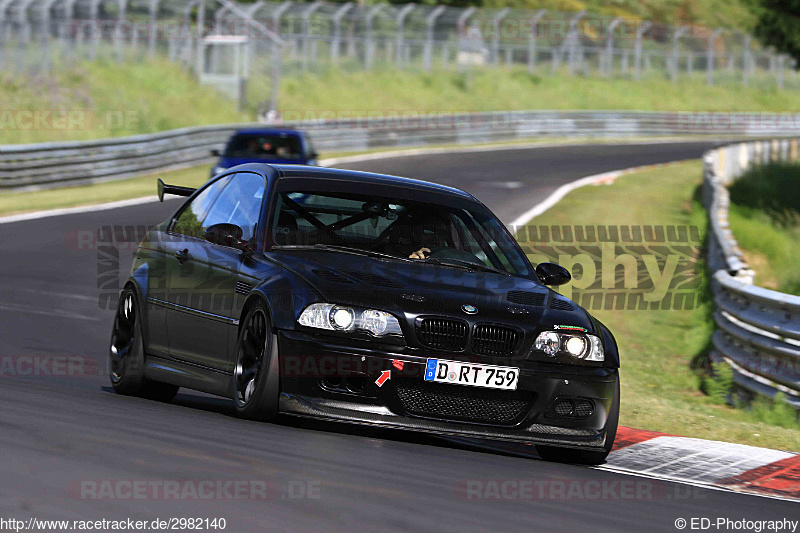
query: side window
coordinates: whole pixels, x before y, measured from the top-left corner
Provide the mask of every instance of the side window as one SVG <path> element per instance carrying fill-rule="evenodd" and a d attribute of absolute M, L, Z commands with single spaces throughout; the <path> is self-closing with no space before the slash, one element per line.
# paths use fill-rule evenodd
<path fill-rule="evenodd" d="M 247 241 L 253 240 L 261 208 L 266 185 L 265 178 L 255 173 L 241 172 L 236 174 L 215 201 L 202 223 L 201 232 L 216 224 L 225 223 L 234 224 L 242 228 L 242 240 Z"/>
<path fill-rule="evenodd" d="M 183 235 L 194 237 L 202 238 L 203 232 L 201 226 L 203 220 L 214 202 L 230 179 L 230 177 L 225 177 L 216 181 L 212 184 L 208 186 L 202 191 L 187 205 L 182 210 L 175 221 L 171 231 Z"/>

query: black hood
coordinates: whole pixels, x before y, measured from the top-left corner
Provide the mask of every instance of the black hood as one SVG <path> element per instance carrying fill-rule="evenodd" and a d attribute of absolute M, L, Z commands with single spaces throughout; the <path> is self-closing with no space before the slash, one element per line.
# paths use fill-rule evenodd
<path fill-rule="evenodd" d="M 511 324 L 526 330 L 547 329 L 557 324 L 583 327 L 594 334 L 595 326 L 588 313 L 574 303 L 537 282 L 526 278 L 431 264 L 379 259 L 343 253 L 298 250 L 274 252 L 273 257 L 305 280 L 318 294 L 320 301 L 381 309 L 399 315 L 442 315 L 466 318 L 470 316 L 477 320 Z M 472 314 L 465 312 L 465 306 L 469 312 L 473 306 L 478 312 Z"/>

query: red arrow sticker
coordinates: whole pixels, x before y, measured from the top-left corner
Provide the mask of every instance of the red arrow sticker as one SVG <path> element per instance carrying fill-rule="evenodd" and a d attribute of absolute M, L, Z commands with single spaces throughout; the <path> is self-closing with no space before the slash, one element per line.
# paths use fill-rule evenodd
<path fill-rule="evenodd" d="M 389 370 L 384 370 L 386 371 L 382 371 L 380 376 L 375 382 L 378 387 L 382 387 L 384 383 L 390 379 L 391 377 L 391 371 Z"/>

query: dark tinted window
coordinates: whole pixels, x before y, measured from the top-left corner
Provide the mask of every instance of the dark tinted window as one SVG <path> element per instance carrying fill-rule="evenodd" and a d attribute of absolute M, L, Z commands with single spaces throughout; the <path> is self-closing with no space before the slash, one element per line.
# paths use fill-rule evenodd
<path fill-rule="evenodd" d="M 219 223 L 227 223 L 234 224 L 242 228 L 243 234 L 241 238 L 245 241 L 251 241 L 254 236 L 261 208 L 266 185 L 265 178 L 257 174 L 246 172 L 241 172 L 236 174 L 215 201 L 202 223 L 202 230 Z"/>
<path fill-rule="evenodd" d="M 452 260 L 482 265 L 525 277 L 530 274 L 526 261 L 519 247 L 495 217 L 478 203 L 456 202 L 451 205 L 406 199 L 400 196 L 396 198 L 357 193 L 333 193 L 302 190 L 279 191 L 272 225 L 272 242 L 280 246 L 313 246 L 318 244 L 344 246 L 391 255 L 399 258 Z"/>
<path fill-rule="evenodd" d="M 181 212 L 178 216 L 172 228 L 174 233 L 195 237 L 202 238 L 202 222 L 214 202 L 230 178 L 224 177 L 214 182 L 201 191 Z"/>
<path fill-rule="evenodd" d="M 280 135 L 237 134 L 230 141 L 225 153 L 226 157 L 261 159 L 276 159 L 295 160 L 303 158 L 303 150 L 301 141 L 298 136 L 286 134 Z"/>

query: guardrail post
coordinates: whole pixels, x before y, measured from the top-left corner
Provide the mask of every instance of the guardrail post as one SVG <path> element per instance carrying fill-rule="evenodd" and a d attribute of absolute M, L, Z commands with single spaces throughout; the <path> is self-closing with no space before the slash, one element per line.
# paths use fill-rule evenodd
<path fill-rule="evenodd" d="M 690 29 L 686 26 L 679 26 L 673 31 L 672 40 L 672 46 L 670 66 L 670 72 L 673 83 L 678 81 L 680 69 L 679 68 L 680 38 Z"/>
<path fill-rule="evenodd" d="M 61 27 L 62 38 L 68 41 L 69 39 L 69 33 L 72 28 L 73 21 L 74 15 L 74 6 L 77 0 L 65 0 L 63 6 L 64 4 L 64 21 Z M 2 12 L 6 11 L 3 7 Z"/>
<path fill-rule="evenodd" d="M 117 0 L 118 15 L 114 31 L 114 45 L 116 50 L 117 60 L 119 62 L 125 62 L 125 38 L 126 12 L 127 0 Z"/>
<path fill-rule="evenodd" d="M 366 16 L 365 49 L 365 68 L 370 70 L 373 66 L 375 51 L 375 45 L 373 41 L 373 21 L 375 17 L 383 8 L 386 4 L 376 4 L 370 8 Z"/>
<path fill-rule="evenodd" d="M 574 49 L 576 45 L 575 40 L 578 39 L 577 30 L 577 26 L 579 22 L 585 14 L 585 11 L 580 11 L 571 18 L 569 24 L 567 33 L 557 53 L 553 48 L 553 55 L 552 68 L 553 72 L 557 72 L 564 54 L 568 54 L 568 66 L 570 75 L 573 73 L 574 65 Z"/>
<path fill-rule="evenodd" d="M 406 18 L 408 17 L 415 8 L 415 4 L 410 3 L 402 7 L 398 12 L 395 19 L 396 29 L 396 48 L 395 52 L 397 68 L 403 68 L 404 52 L 404 26 Z"/>
<path fill-rule="evenodd" d="M 281 19 L 283 15 L 287 10 L 293 6 L 293 2 L 288 0 L 282 3 L 271 12 L 270 16 L 270 20 L 272 24 L 272 30 L 276 35 L 280 36 L 281 32 Z"/>
<path fill-rule="evenodd" d="M 150 0 L 149 9 L 149 22 L 148 45 L 148 52 L 150 56 L 154 56 L 156 52 L 157 32 L 157 17 L 160 0 Z"/>
<path fill-rule="evenodd" d="M 17 20 L 21 31 L 20 38 L 21 42 L 30 42 L 32 33 L 31 28 L 32 24 L 27 13 L 29 7 L 35 0 L 22 0 L 20 4 L 16 8 Z"/>
<path fill-rule="evenodd" d="M 718 36 L 722 33 L 723 29 L 721 28 L 716 28 L 708 38 L 707 49 L 707 57 L 706 61 L 707 73 L 707 85 L 713 85 L 714 81 L 714 62 L 715 58 L 714 49 L 714 43 Z"/>
<path fill-rule="evenodd" d="M 343 18 L 353 7 L 353 3 L 345 3 L 336 10 L 332 18 L 333 22 L 333 36 L 331 46 L 331 61 L 334 65 L 338 65 L 341 42 L 341 22 Z"/>
<path fill-rule="evenodd" d="M 439 5 L 431 11 L 426 19 L 426 38 L 423 55 L 424 69 L 430 71 L 432 67 L 432 58 L 434 38 L 434 28 L 436 21 L 445 10 L 445 6 Z"/>
<path fill-rule="evenodd" d="M 537 57 L 537 48 L 538 24 L 548 10 L 542 9 L 535 13 L 530 22 L 530 32 L 528 54 L 528 72 L 531 74 L 535 73 Z"/>
<path fill-rule="evenodd" d="M 753 62 L 751 47 L 751 36 L 748 34 L 744 34 L 743 57 L 742 79 L 744 87 L 749 85 L 749 79 Z"/>
<path fill-rule="evenodd" d="M 43 43 L 44 48 L 42 56 L 43 69 L 49 71 L 51 59 L 50 55 L 51 27 L 51 9 L 57 0 L 45 0 L 40 6 L 40 15 L 42 20 L 41 24 L 43 29 Z"/>
<path fill-rule="evenodd" d="M 641 80 L 642 60 L 642 41 L 644 33 L 650 29 L 653 24 L 648 21 L 644 21 L 638 25 L 635 34 L 634 64 L 634 76 L 636 80 Z"/>
<path fill-rule="evenodd" d="M 319 1 L 315 1 L 308 6 L 302 13 L 303 29 L 303 38 L 302 69 L 304 72 L 308 71 L 308 61 L 310 53 L 310 39 L 311 25 L 310 20 L 313 13 L 319 9 L 323 4 Z"/>
<path fill-rule="evenodd" d="M 613 68 L 614 44 L 614 32 L 617 26 L 622 22 L 621 18 L 617 17 L 610 22 L 606 30 L 605 49 L 601 66 L 601 71 L 603 76 L 608 77 L 612 76 Z"/>
<path fill-rule="evenodd" d="M 492 22 L 493 35 L 492 42 L 492 53 L 491 62 L 496 65 L 499 63 L 500 31 L 500 24 L 503 18 L 507 16 L 511 9 L 506 7 L 502 9 L 493 17 Z"/>

